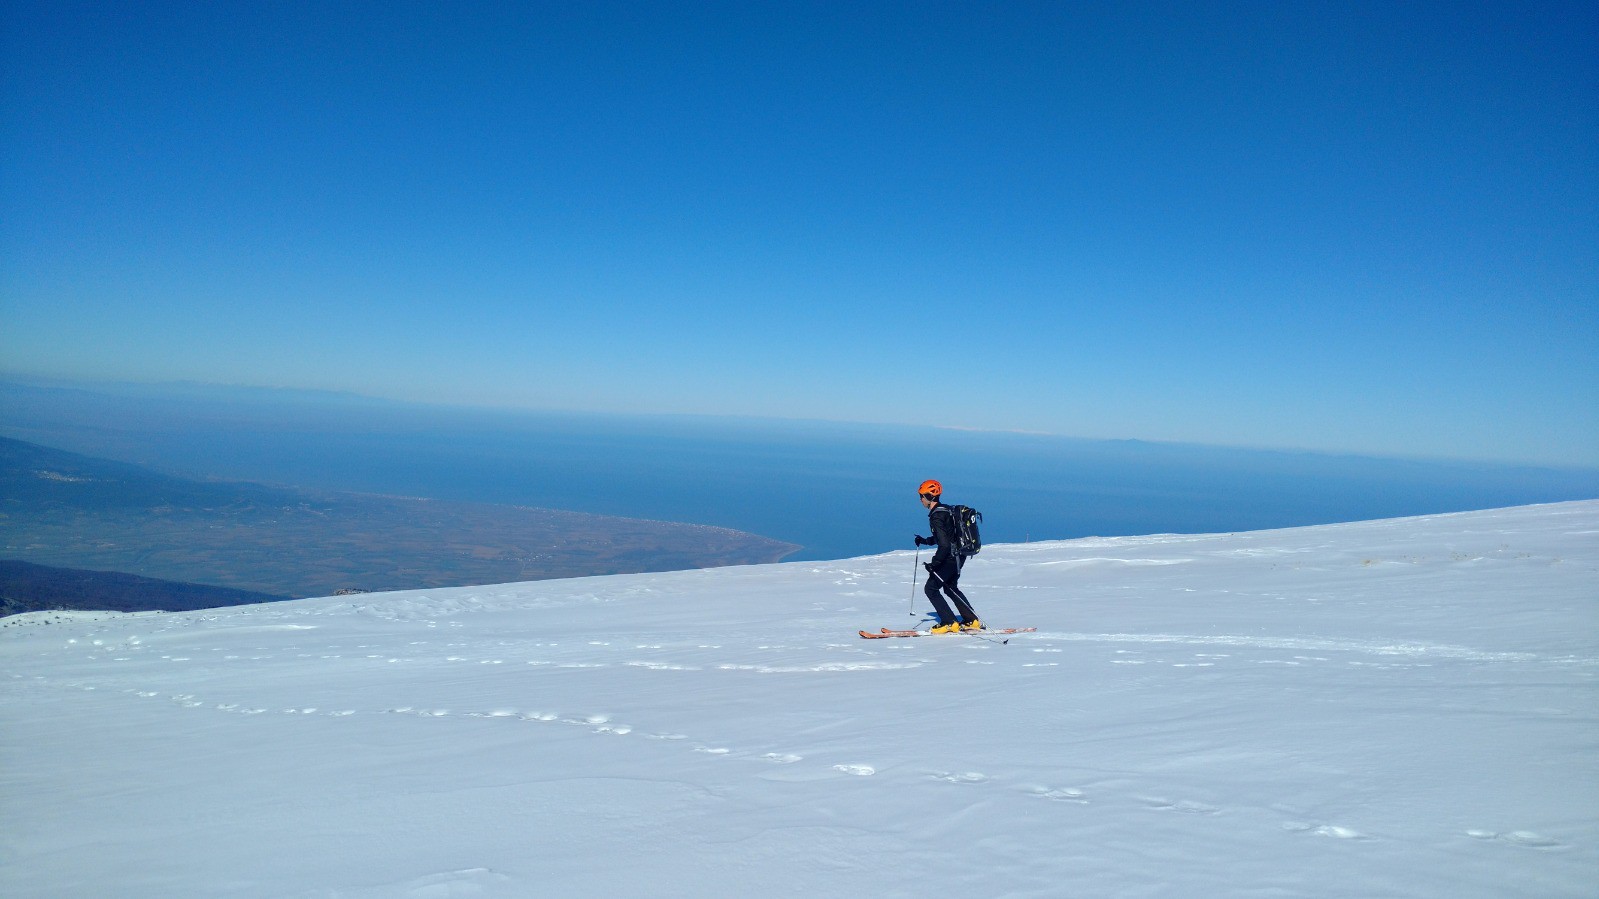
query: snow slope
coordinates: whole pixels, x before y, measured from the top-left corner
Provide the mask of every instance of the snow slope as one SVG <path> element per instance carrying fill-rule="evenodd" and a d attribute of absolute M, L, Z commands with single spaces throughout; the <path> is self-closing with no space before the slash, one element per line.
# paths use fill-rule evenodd
<path fill-rule="evenodd" d="M 1037 625 L 1007 642 L 966 636 L 864 641 L 857 628 L 909 624 L 911 552 L 856 559 L 332 598 L 176 614 L 9 618 L 0 633 L 0 888 L 5 897 L 448 897 L 593 896 L 1548 897 L 1596 895 L 1599 857 L 1599 501 L 1247 534 L 1101 539 L 988 547 L 962 581 L 991 626 Z"/>

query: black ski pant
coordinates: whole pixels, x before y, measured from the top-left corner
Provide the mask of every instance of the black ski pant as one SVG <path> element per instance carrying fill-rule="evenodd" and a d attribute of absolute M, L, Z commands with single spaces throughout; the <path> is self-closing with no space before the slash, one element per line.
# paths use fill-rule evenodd
<path fill-rule="evenodd" d="M 929 576 L 924 591 L 935 611 L 940 625 L 947 624 L 955 621 L 970 622 L 978 619 L 966 596 L 957 586 L 963 561 L 952 556 L 939 566 L 929 569 Z M 953 612 L 945 599 L 946 595 L 955 608 Z"/>

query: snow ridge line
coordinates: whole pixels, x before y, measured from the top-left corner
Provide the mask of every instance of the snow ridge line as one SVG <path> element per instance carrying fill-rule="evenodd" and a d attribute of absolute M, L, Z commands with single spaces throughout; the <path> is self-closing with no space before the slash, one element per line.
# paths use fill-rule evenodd
<path fill-rule="evenodd" d="M 1287 650 L 1325 651 L 1490 662 L 1542 662 L 1564 664 L 1599 665 L 1599 659 L 1574 657 L 1547 657 L 1525 652 L 1495 652 L 1450 645 L 1413 642 L 1393 643 L 1374 641 L 1351 641 L 1290 637 L 1251 637 L 1239 635 L 1215 635 L 1151 634 L 1050 632 L 1031 635 L 1034 639 L 1094 643 L 1175 644 Z"/>

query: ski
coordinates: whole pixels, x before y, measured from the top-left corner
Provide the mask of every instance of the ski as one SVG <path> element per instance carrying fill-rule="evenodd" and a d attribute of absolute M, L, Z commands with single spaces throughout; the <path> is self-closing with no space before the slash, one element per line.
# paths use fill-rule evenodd
<path fill-rule="evenodd" d="M 868 639 L 875 639 L 895 637 L 921 637 L 934 635 L 926 631 L 912 630 L 892 630 L 888 628 L 883 628 L 878 632 L 859 631 L 860 637 Z M 962 634 L 971 635 L 997 635 L 1012 634 L 1037 631 L 1036 627 L 1019 628 L 987 629 L 976 631 L 963 631 Z M 949 634 L 954 637 L 960 634 Z"/>

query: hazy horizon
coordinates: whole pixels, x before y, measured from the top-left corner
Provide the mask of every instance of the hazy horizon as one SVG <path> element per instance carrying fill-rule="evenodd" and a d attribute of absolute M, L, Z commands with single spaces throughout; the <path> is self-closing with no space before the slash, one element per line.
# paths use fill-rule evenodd
<path fill-rule="evenodd" d="M 1131 435 L 1105 436 L 1013 428 L 985 427 L 839 418 L 809 418 L 737 413 L 624 412 L 553 406 L 502 405 L 440 400 L 424 401 L 347 389 L 288 387 L 274 385 L 193 380 L 151 380 L 71 378 L 0 369 L 0 415 L 5 412 L 5 385 L 111 394 L 123 392 L 154 398 L 177 399 L 188 393 L 198 398 L 216 400 L 314 403 L 319 402 L 351 403 L 451 414 L 498 416 L 508 419 L 560 418 L 625 421 L 692 422 L 767 425 L 782 428 L 820 428 L 910 430 L 1038 438 L 1082 443 L 1137 444 L 1182 448 L 1458 465 L 1481 465 L 1599 473 L 1599 457 L 1591 462 L 1553 462 L 1524 457 L 1497 457 L 1462 450 L 1443 454 L 1390 453 L 1316 448 L 1311 446 L 1166 440 Z"/>
<path fill-rule="evenodd" d="M 1383 518 L 1599 497 L 1599 471 L 1467 461 L 1400 459 L 936 428 L 768 419 L 518 412 L 404 403 L 352 395 L 193 385 L 131 385 L 101 391 L 0 382 L 0 435 L 179 473 L 323 489 L 538 507 L 726 527 L 802 545 L 793 559 L 843 558 L 902 548 L 927 525 L 913 488 L 928 476 L 944 480 L 951 499 L 983 510 L 986 539 L 1001 542 L 1173 532 L 1226 532 Z"/>

